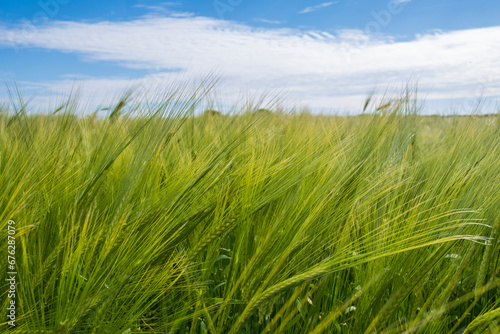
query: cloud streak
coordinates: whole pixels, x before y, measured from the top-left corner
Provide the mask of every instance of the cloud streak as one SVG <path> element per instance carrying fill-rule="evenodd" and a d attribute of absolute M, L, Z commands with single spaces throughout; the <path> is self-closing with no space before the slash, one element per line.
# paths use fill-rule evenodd
<path fill-rule="evenodd" d="M 286 23 L 286 21 L 272 20 L 270 20 L 262 18 L 256 18 L 255 21 L 271 24 L 282 24 Z"/>
<path fill-rule="evenodd" d="M 402 84 L 411 79 L 418 80 L 420 90 L 431 100 L 500 95 L 500 68 L 496 65 L 500 55 L 500 27 L 495 27 L 445 32 L 437 32 L 416 36 L 412 41 L 396 42 L 391 38 L 375 38 L 357 30 L 345 30 L 332 34 L 320 31 L 305 31 L 281 28 L 253 28 L 242 24 L 203 17 L 145 17 L 133 21 L 88 23 L 55 21 L 30 33 L 19 27 L 0 27 L 0 47 L 40 48 L 78 54 L 91 61 L 111 61 L 119 63 L 125 68 L 146 69 L 149 74 L 143 79 L 132 81 L 125 77 L 117 79 L 81 79 L 89 96 L 108 95 L 108 91 L 119 91 L 135 83 L 142 84 L 148 80 L 181 80 L 206 74 L 216 68 L 223 74 L 221 85 L 227 92 L 248 91 L 286 91 L 289 96 L 315 108 L 358 108 L 366 95 L 376 86 L 384 88 L 389 84 Z M 61 80 L 53 82 L 33 83 L 40 89 L 62 94 L 74 80 Z"/>
<path fill-rule="evenodd" d="M 300 11 L 299 10 L 299 14 L 303 14 L 313 12 L 330 6 L 334 4 L 338 3 L 338 1 L 334 1 L 332 2 L 326 2 L 318 5 L 307 7 Z"/>

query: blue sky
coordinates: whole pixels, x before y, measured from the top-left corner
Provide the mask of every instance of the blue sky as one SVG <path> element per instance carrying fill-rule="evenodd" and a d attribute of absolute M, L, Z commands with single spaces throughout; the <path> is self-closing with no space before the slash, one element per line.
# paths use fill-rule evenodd
<path fill-rule="evenodd" d="M 388 87 L 400 87 L 412 80 L 418 83 L 421 94 L 434 109 L 462 108 L 461 112 L 468 110 L 478 98 L 485 97 L 494 105 L 499 101 L 500 91 L 500 2 L 491 0 L 469 1 L 392 0 L 360 1 L 347 0 L 329 1 L 194 0 L 165 2 L 136 0 L 108 1 L 47 0 L 35 1 L 20 1 L 2 2 L 0 9 L 0 79 L 7 81 L 15 80 L 23 91 L 37 98 L 42 106 L 48 96 L 64 96 L 77 84 L 86 98 L 100 100 L 132 86 L 166 81 L 179 82 L 201 77 L 215 69 L 221 74 L 220 88 L 227 102 L 233 97 L 260 92 L 283 91 L 289 99 L 317 110 L 356 110 L 371 91 L 375 90 L 382 95 Z"/>

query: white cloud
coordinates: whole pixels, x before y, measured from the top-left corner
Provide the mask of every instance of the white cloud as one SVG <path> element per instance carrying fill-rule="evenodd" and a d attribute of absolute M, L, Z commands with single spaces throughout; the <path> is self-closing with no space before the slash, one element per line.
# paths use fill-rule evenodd
<path fill-rule="evenodd" d="M 160 3 L 157 5 L 152 5 L 154 6 L 141 4 L 136 4 L 131 7 L 136 8 L 144 8 L 153 11 L 157 11 L 162 12 L 166 10 L 168 8 L 166 7 L 178 6 L 181 4 L 177 2 L 162 2 L 164 3 Z"/>
<path fill-rule="evenodd" d="M 394 0 L 394 3 L 400 4 L 401 3 L 407 3 L 413 1 L 411 0 Z"/>
<path fill-rule="evenodd" d="M 299 14 L 309 13 L 315 11 L 319 10 L 323 8 L 328 7 L 339 2 L 340 1 L 334 1 L 332 2 L 326 2 L 318 5 L 307 7 L 299 12 Z"/>
<path fill-rule="evenodd" d="M 154 15 L 164 15 L 174 17 L 190 17 L 195 15 L 189 12 L 182 12 L 170 9 L 172 8 L 169 7 L 173 7 L 181 5 L 180 3 L 176 2 L 163 2 L 156 5 L 151 5 L 137 4 L 132 6 L 132 8 L 139 8 L 144 9 L 148 11 Z"/>
<path fill-rule="evenodd" d="M 254 20 L 261 22 L 271 24 L 281 24 L 286 23 L 286 21 L 272 20 L 265 19 L 261 18 L 257 18 Z"/>
<path fill-rule="evenodd" d="M 376 86 L 384 88 L 388 85 L 405 84 L 409 79 L 417 80 L 421 91 L 431 100 L 486 96 L 500 96 L 500 67 L 496 66 L 500 55 L 500 26 L 447 32 L 435 32 L 418 36 L 410 41 L 396 42 L 391 38 L 375 38 L 356 30 L 345 30 L 334 34 L 318 31 L 304 31 L 280 28 L 258 29 L 231 22 L 202 17 L 145 17 L 134 21 L 86 23 L 56 21 L 30 32 L 19 27 L 0 27 L 0 47 L 34 47 L 79 54 L 92 61 L 115 61 L 126 67 L 148 69 L 149 75 L 144 78 L 131 81 L 124 78 L 97 79 L 93 78 L 77 80 L 83 84 L 82 90 L 88 96 L 109 96 L 109 92 L 119 92 L 134 83 L 142 85 L 151 79 L 181 81 L 191 77 L 199 77 L 215 68 L 223 75 L 220 85 L 230 96 L 245 92 L 270 91 L 286 91 L 291 98 L 316 108 L 336 108 L 359 107 L 368 93 Z M 39 89 L 57 94 L 66 91 L 76 80 L 65 80 L 34 83 Z M 168 69 L 182 69 L 182 71 L 166 74 Z"/>

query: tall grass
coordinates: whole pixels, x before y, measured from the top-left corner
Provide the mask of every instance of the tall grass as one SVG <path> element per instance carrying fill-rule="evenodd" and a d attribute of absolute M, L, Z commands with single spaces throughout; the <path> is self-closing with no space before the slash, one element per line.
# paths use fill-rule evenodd
<path fill-rule="evenodd" d="M 499 331 L 499 244 L 497 231 L 500 223 L 500 124 L 498 115 L 453 117 L 421 116 L 409 96 L 373 108 L 375 113 L 346 117 L 249 110 L 229 116 L 211 112 L 196 116 L 193 111 L 208 89 L 192 91 L 172 86 L 156 104 L 131 104 L 128 93 L 112 108 L 108 117 L 78 116 L 69 104 L 50 115 L 29 114 L 21 98 L 0 115 L 0 207 L 1 245 L 0 268 L 7 268 L 7 221 L 16 221 L 17 300 L 16 326 L 11 328 L 3 314 L 2 328 L 17 333 L 441 333 Z M 6 314 L 8 284 L 3 279 L 1 309 Z"/>

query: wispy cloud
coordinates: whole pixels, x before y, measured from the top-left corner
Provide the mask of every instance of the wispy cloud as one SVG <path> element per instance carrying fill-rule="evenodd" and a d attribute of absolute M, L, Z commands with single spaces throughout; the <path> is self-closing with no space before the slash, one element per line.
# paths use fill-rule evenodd
<path fill-rule="evenodd" d="M 142 4 L 138 4 L 132 5 L 132 7 L 139 8 L 163 8 L 167 7 L 178 6 L 182 4 L 179 2 L 162 2 L 155 6 L 154 6 Z"/>
<path fill-rule="evenodd" d="M 270 24 L 282 24 L 286 23 L 286 21 L 272 20 L 265 19 L 261 18 L 256 18 L 253 20 L 257 21 Z"/>
<path fill-rule="evenodd" d="M 487 28 L 428 33 L 403 42 L 395 42 L 392 38 L 378 39 L 357 30 L 340 31 L 334 34 L 318 31 L 307 31 L 282 28 L 256 28 L 232 22 L 203 17 L 144 17 L 133 21 L 87 23 L 54 21 L 30 33 L 17 26 L 0 26 L 0 48 L 40 48 L 78 54 L 95 61 L 114 61 L 125 68 L 146 69 L 149 74 L 138 80 L 127 80 L 125 73 L 122 79 L 82 79 L 86 94 L 93 97 L 107 95 L 111 91 L 117 92 L 135 83 L 142 84 L 152 79 L 184 80 L 190 77 L 198 77 L 216 68 L 222 73 L 221 87 L 229 91 L 287 91 L 289 96 L 313 107 L 355 107 L 360 105 L 365 96 L 375 86 L 384 87 L 388 84 L 404 83 L 413 78 L 418 81 L 420 90 L 425 92 L 428 100 L 473 97 L 478 95 L 478 86 L 483 96 L 500 96 L 500 68 L 497 64 L 500 57 L 500 26 Z M 35 83 L 41 89 L 57 93 L 66 92 L 75 80 L 66 80 Z M 180 70 L 168 73 L 172 69 Z"/>
<path fill-rule="evenodd" d="M 168 7 L 173 7 L 178 6 L 181 4 L 177 2 L 163 2 L 156 5 L 152 5 L 136 4 L 131 7 L 136 8 L 142 8 L 155 12 L 166 13 L 170 13 L 173 11 Z"/>
<path fill-rule="evenodd" d="M 411 0 L 394 0 L 394 3 L 400 4 L 401 3 L 407 3 L 413 1 Z"/>
<path fill-rule="evenodd" d="M 340 1 L 334 1 L 330 2 L 326 2 L 318 5 L 307 7 L 300 11 L 299 10 L 299 14 L 309 13 L 315 11 L 319 10 L 323 8 L 328 7 L 339 2 Z"/>
<path fill-rule="evenodd" d="M 170 8 L 182 5 L 178 2 L 163 2 L 156 5 L 150 5 L 138 4 L 131 6 L 134 8 L 141 8 L 147 10 L 149 16 L 168 16 L 173 17 L 184 18 L 193 17 L 195 13 L 187 12 L 183 12 L 176 10 Z"/>

